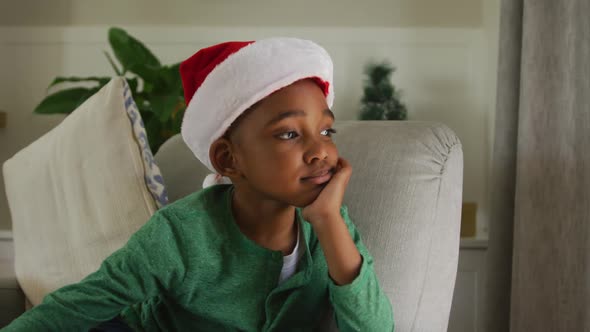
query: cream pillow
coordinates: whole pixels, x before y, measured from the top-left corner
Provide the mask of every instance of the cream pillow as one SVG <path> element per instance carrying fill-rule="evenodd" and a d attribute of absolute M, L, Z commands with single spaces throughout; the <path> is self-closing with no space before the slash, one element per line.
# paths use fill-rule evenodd
<path fill-rule="evenodd" d="M 47 293 L 68 284 L 77 282 L 90 273 L 95 271 L 106 257 L 124 245 L 132 233 L 139 229 L 161 205 L 166 204 L 167 199 L 160 171 L 153 161 L 153 157 L 148 145 L 143 124 L 126 82 L 123 78 L 115 78 L 72 113 L 59 125 L 5 162 L 3 168 L 7 197 L 12 218 L 15 253 L 15 268 L 18 281 L 27 297 L 33 305 L 39 304 Z"/>

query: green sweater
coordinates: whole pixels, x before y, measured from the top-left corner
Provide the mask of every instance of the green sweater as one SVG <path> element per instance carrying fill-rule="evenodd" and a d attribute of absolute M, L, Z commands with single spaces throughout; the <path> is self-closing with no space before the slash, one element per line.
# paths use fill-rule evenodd
<path fill-rule="evenodd" d="M 192 194 L 157 211 L 144 226 L 131 237 L 126 245 L 106 259 L 98 270 L 76 284 L 66 286 L 46 296 L 43 302 L 17 319 L 2 331 L 84 331 L 119 314 L 136 331 L 307 331 L 314 330 L 331 305 L 340 331 L 393 331 L 393 321 L 391 305 L 380 287 L 373 269 L 373 259 L 363 244 L 344 207 L 341 213 L 363 259 L 360 275 L 349 285 L 338 286 L 329 278 L 327 265 L 317 238 L 310 224 L 303 222 L 299 208 L 297 214 L 304 240 L 305 252 L 294 275 L 279 285 L 278 281 L 283 261 L 283 253 L 261 247 L 243 235 L 234 221 L 231 211 L 231 185 L 218 185 Z"/>

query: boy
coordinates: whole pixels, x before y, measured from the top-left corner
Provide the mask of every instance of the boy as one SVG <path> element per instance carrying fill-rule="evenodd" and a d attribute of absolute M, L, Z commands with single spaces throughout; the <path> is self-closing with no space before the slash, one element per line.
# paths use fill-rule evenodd
<path fill-rule="evenodd" d="M 350 165 L 340 157 L 332 140 L 334 117 L 330 109 L 333 99 L 331 59 L 324 49 L 310 41 L 288 38 L 274 38 L 252 42 L 229 42 L 202 49 L 183 63 L 180 68 L 187 105 L 181 132 L 187 145 L 199 159 L 216 174 L 206 177 L 205 188 L 159 210 L 124 246 L 104 261 L 99 270 L 77 284 L 67 286 L 48 295 L 41 304 L 14 321 L 6 331 L 84 330 L 120 315 L 112 324 L 128 326 L 134 330 L 157 331 L 195 330 L 206 331 L 313 331 L 331 304 L 340 331 L 393 331 L 391 304 L 380 288 L 373 269 L 372 260 L 342 204 L 343 195 L 352 172 Z"/>

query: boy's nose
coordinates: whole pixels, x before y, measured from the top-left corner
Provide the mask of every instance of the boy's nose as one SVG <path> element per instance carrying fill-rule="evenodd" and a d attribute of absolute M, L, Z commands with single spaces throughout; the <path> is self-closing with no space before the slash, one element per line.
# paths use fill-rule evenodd
<path fill-rule="evenodd" d="M 309 164 L 313 162 L 317 159 L 318 160 L 324 160 L 328 158 L 328 150 L 326 144 L 322 142 L 317 141 L 309 142 L 307 150 L 304 156 L 305 162 Z"/>

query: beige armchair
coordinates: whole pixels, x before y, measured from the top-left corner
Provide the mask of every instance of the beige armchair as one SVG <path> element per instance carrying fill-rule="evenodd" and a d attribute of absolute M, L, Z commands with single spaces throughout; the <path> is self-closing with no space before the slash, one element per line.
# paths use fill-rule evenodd
<path fill-rule="evenodd" d="M 461 206 L 462 202 L 463 155 L 460 141 L 450 129 L 443 125 L 431 123 L 382 121 L 346 121 L 335 124 L 339 133 L 334 136 L 341 155 L 352 163 L 353 175 L 346 193 L 345 202 L 365 244 L 371 252 L 375 261 L 375 268 L 382 287 L 388 296 L 393 307 L 396 332 L 441 332 L 447 330 L 458 263 Z M 155 157 L 164 177 L 171 202 L 200 188 L 204 177 L 210 172 L 194 157 L 178 134 L 163 145 Z"/>

